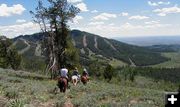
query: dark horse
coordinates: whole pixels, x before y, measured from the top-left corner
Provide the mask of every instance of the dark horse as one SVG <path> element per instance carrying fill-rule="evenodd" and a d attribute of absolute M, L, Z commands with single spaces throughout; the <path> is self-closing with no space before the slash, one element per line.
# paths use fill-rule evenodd
<path fill-rule="evenodd" d="M 89 79 L 87 76 L 83 75 L 81 77 L 81 81 L 84 85 L 88 83 L 86 82 L 90 80 Z"/>
<path fill-rule="evenodd" d="M 59 77 L 58 80 L 58 86 L 60 90 L 60 92 L 64 92 L 65 94 L 67 87 L 67 79 L 63 77 Z"/>

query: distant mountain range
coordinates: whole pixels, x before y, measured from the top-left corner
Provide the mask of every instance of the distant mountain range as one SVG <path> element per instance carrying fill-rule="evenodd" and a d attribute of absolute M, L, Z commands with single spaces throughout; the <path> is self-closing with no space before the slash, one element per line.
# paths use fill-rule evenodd
<path fill-rule="evenodd" d="M 173 45 L 159 45 L 145 46 L 145 47 L 153 51 L 158 52 L 175 52 L 180 51 L 180 45 L 178 44 L 173 44 L 175 45 L 171 44 Z"/>
<path fill-rule="evenodd" d="M 127 44 L 116 40 L 104 38 L 100 36 L 86 32 L 77 30 L 74 30 L 70 32 L 73 40 L 74 45 L 79 49 L 80 53 L 81 63 L 84 64 L 88 64 L 88 63 L 92 58 L 90 57 L 95 56 L 96 56 L 100 58 L 104 58 L 108 60 L 116 59 L 117 60 L 122 61 L 127 64 L 131 65 L 140 66 L 152 65 L 160 63 L 169 60 L 168 58 L 161 56 L 161 52 L 155 51 L 151 48 L 147 47 L 143 47 L 132 45 Z M 29 35 L 19 36 L 13 39 L 14 43 L 14 47 L 15 45 L 19 51 L 19 53 L 23 54 L 24 57 L 28 57 L 31 59 L 34 57 L 42 57 L 41 54 L 41 46 L 40 42 L 43 38 L 43 33 L 35 33 L 37 34 Z"/>
<path fill-rule="evenodd" d="M 154 36 L 150 37 L 136 37 L 120 38 L 113 38 L 119 41 L 134 45 L 143 46 L 159 45 L 178 45 L 176 44 L 180 45 L 180 36 Z"/>

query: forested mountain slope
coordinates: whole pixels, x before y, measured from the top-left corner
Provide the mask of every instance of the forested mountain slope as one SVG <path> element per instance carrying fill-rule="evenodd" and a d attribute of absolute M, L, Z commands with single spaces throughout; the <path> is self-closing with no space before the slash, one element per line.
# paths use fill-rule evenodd
<path fill-rule="evenodd" d="M 152 65 L 160 63 L 169 60 L 161 55 L 160 53 L 153 51 L 150 49 L 143 47 L 142 47 L 131 45 L 121 42 L 111 39 L 104 38 L 100 36 L 86 32 L 81 31 L 77 30 L 72 30 L 71 33 L 71 37 L 72 35 L 74 45 L 79 49 L 81 58 L 81 62 L 85 63 L 86 64 L 89 60 L 92 54 L 95 55 L 111 60 L 114 59 L 120 60 L 130 65 L 133 63 L 133 64 L 137 66 L 141 66 Z M 33 57 L 39 57 L 39 54 L 36 53 L 40 53 L 40 45 L 41 41 L 43 38 L 43 34 L 41 33 L 35 33 L 37 34 L 29 35 L 19 36 L 13 39 L 15 43 L 16 42 L 17 42 L 15 45 L 20 52 L 24 51 L 23 50 L 22 48 L 27 49 L 27 47 L 29 47 L 29 51 L 27 50 L 21 54 L 24 54 L 24 56 Z"/>

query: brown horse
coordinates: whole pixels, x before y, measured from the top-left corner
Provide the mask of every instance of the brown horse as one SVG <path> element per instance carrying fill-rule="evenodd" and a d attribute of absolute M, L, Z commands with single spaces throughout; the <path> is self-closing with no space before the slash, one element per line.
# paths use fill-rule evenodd
<path fill-rule="evenodd" d="M 60 92 L 64 92 L 65 94 L 67 87 L 67 79 L 63 77 L 59 77 L 58 80 L 58 86 L 60 90 Z"/>
<path fill-rule="evenodd" d="M 89 80 L 90 79 L 86 76 L 85 75 L 81 76 L 81 81 L 85 86 Z"/>

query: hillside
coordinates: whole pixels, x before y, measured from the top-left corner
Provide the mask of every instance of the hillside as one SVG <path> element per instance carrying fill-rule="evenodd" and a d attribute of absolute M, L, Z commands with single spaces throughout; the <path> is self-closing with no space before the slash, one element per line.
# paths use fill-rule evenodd
<path fill-rule="evenodd" d="M 81 64 L 86 65 L 88 65 L 89 61 L 97 57 L 97 59 L 102 59 L 106 62 L 110 62 L 114 63 L 115 61 L 113 60 L 117 60 L 117 62 L 121 62 L 125 64 L 120 65 L 120 66 L 128 64 L 131 65 L 142 66 L 158 64 L 160 63 L 168 60 L 168 58 L 162 57 L 160 53 L 156 52 L 154 52 L 151 50 L 147 48 L 131 45 L 114 40 L 101 37 L 100 36 L 81 31 L 77 30 L 73 30 L 72 32 L 71 30 L 71 37 L 72 35 L 74 45 L 79 49 L 81 58 Z M 15 43 L 15 45 L 21 54 L 22 53 L 24 56 L 32 58 L 37 57 L 41 59 L 40 52 L 40 42 L 43 38 L 43 34 L 41 33 L 35 33 L 37 34 L 20 36 L 13 39 Z M 26 49 L 29 47 L 29 50 Z"/>
<path fill-rule="evenodd" d="M 13 107 L 61 107 L 67 102 L 71 104 L 75 107 L 116 107 L 126 106 L 131 107 L 164 107 L 164 95 L 165 91 L 176 91 L 177 87 L 175 84 L 163 81 L 159 81 L 157 82 L 152 79 L 147 77 L 145 78 L 141 76 L 136 76 L 135 82 L 125 81 L 120 80 L 119 84 L 109 83 L 97 80 L 91 80 L 85 87 L 81 82 L 76 86 L 74 86 L 70 83 L 71 88 L 65 94 L 61 93 L 58 93 L 54 90 L 56 86 L 56 81 L 52 80 L 49 80 L 47 76 L 42 75 L 23 71 L 15 71 L 7 69 L 0 69 L 0 107 L 8 106 Z"/>
<path fill-rule="evenodd" d="M 146 48 L 148 48 L 153 51 L 158 52 L 160 52 L 162 55 L 163 56 L 168 58 L 171 59 L 165 62 L 159 63 L 161 64 L 152 65 L 152 67 L 165 68 L 180 68 L 180 45 L 176 44 L 177 45 L 158 45 L 146 46 Z"/>
<path fill-rule="evenodd" d="M 164 52 L 166 53 L 162 53 L 162 55 L 168 58 L 170 58 L 170 60 L 166 62 L 161 63 L 159 64 L 151 66 L 153 67 L 166 68 L 180 68 L 180 52 Z"/>
<path fill-rule="evenodd" d="M 173 45 L 173 44 L 169 45 L 158 45 L 146 46 L 146 48 L 148 48 L 153 51 L 158 52 L 176 52 L 180 51 L 180 45 L 176 44 Z"/>

